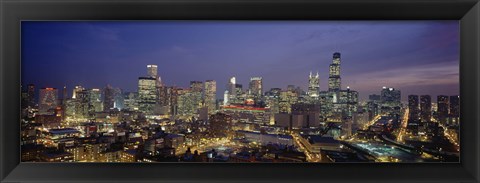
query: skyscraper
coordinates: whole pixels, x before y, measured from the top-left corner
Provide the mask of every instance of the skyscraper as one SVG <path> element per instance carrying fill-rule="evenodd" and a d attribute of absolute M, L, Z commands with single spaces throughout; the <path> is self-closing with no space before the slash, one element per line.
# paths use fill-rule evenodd
<path fill-rule="evenodd" d="M 454 124 L 458 124 L 460 115 L 460 96 L 456 95 L 454 96 L 450 96 L 450 103 L 449 110 L 450 108 L 449 114 L 451 120 L 452 118 L 452 123 Z"/>
<path fill-rule="evenodd" d="M 258 99 L 262 96 L 263 92 L 263 90 L 262 85 L 263 85 L 262 81 L 262 77 L 253 77 L 250 79 L 249 88 L 249 94 L 254 96 L 254 98 Z"/>
<path fill-rule="evenodd" d="M 178 107 L 177 111 L 179 115 L 190 116 L 196 114 L 198 114 L 198 110 L 201 106 L 202 99 L 201 92 L 190 90 L 186 89 L 188 90 L 179 90 L 178 99 L 177 98 Z"/>
<path fill-rule="evenodd" d="M 27 105 L 31 107 L 34 107 L 35 105 L 35 85 L 31 84 L 30 83 L 27 87 Z"/>
<path fill-rule="evenodd" d="M 55 88 L 42 88 L 41 90 L 40 88 L 39 99 L 39 114 L 54 114 L 54 110 L 57 106 L 58 96 L 58 90 Z"/>
<path fill-rule="evenodd" d="M 148 77 L 154 78 L 157 79 L 158 75 L 158 69 L 157 65 L 147 65 L 147 71 Z"/>
<path fill-rule="evenodd" d="M 329 70 L 329 79 L 328 81 L 329 91 L 337 91 L 341 89 L 341 85 L 340 68 L 341 60 L 340 55 L 341 57 L 340 53 L 337 52 L 333 54 L 333 61 L 331 65 L 330 63 Z"/>
<path fill-rule="evenodd" d="M 444 95 L 440 95 L 438 96 L 437 97 L 437 117 L 438 121 L 442 123 L 446 123 L 449 113 L 449 97 Z"/>
<path fill-rule="evenodd" d="M 62 98 L 62 105 L 64 105 L 65 104 L 67 99 L 68 99 L 67 89 L 66 84 L 63 89 Z"/>
<path fill-rule="evenodd" d="M 78 98 L 77 97 L 78 92 L 82 92 L 81 91 L 85 89 L 81 86 L 79 85 L 78 85 L 76 86 L 75 86 L 73 90 L 72 97 L 74 99 Z"/>
<path fill-rule="evenodd" d="M 22 84 L 21 89 L 21 108 L 23 109 L 27 107 L 28 107 L 28 91 L 25 89 L 24 88 Z"/>
<path fill-rule="evenodd" d="M 396 103 L 394 104 L 400 103 L 401 99 L 401 94 L 400 90 L 396 90 L 395 88 L 391 88 L 383 87 L 383 88 L 381 92 L 381 102 L 384 103 Z"/>
<path fill-rule="evenodd" d="M 312 75 L 312 74 L 310 71 L 309 79 L 308 94 L 310 97 L 317 98 L 319 97 L 319 75 L 317 71 L 316 75 Z"/>
<path fill-rule="evenodd" d="M 236 96 L 236 79 L 235 77 L 231 77 L 228 82 L 227 87 L 228 92 L 229 90 L 229 97 L 231 98 L 235 98 Z"/>
<path fill-rule="evenodd" d="M 101 95 L 102 91 L 101 90 L 97 88 L 93 88 L 88 90 L 88 94 L 89 100 L 88 100 L 91 106 L 93 106 L 93 112 L 99 112 L 103 111 L 103 103 L 101 99 Z"/>
<path fill-rule="evenodd" d="M 420 98 L 420 117 L 422 122 L 427 122 L 431 121 L 431 107 L 432 109 L 431 100 L 431 96 L 429 95 L 421 95 Z"/>
<path fill-rule="evenodd" d="M 227 90 L 225 90 L 224 94 L 223 105 L 225 106 L 229 105 L 229 91 Z"/>
<path fill-rule="evenodd" d="M 203 92 L 203 82 L 201 81 L 190 81 L 190 89 L 194 92 Z"/>
<path fill-rule="evenodd" d="M 401 91 L 394 88 L 388 87 L 383 87 L 381 91 L 380 99 L 381 103 L 381 112 L 384 113 L 389 113 L 400 114 L 401 106 Z"/>
<path fill-rule="evenodd" d="M 104 109 L 102 110 L 107 111 L 114 108 L 115 100 L 115 93 L 114 88 L 113 88 L 109 85 L 107 85 L 104 90 Z"/>
<path fill-rule="evenodd" d="M 216 108 L 216 81 L 212 80 L 208 80 L 205 82 L 204 97 L 204 102 L 208 109 L 208 113 L 211 114 L 215 112 Z"/>
<path fill-rule="evenodd" d="M 153 114 L 155 107 L 157 103 L 158 99 L 156 84 L 156 78 L 150 77 L 139 77 L 138 82 L 138 102 L 139 110 L 146 113 L 147 114 Z"/>
<path fill-rule="evenodd" d="M 120 110 L 124 108 L 124 100 L 123 91 L 119 88 L 113 88 L 114 92 L 114 105 L 113 107 Z"/>
<path fill-rule="evenodd" d="M 419 116 L 419 99 L 418 95 L 409 95 L 408 98 L 409 117 L 409 119 L 416 120 L 418 120 Z"/>

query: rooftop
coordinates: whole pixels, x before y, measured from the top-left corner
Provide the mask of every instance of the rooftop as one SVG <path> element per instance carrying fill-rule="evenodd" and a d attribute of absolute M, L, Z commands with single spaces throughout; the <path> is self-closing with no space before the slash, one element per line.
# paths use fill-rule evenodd
<path fill-rule="evenodd" d="M 64 128 L 60 129 L 51 129 L 50 128 L 49 133 L 57 135 L 64 134 L 79 133 L 81 133 L 77 130 L 72 128 Z"/>

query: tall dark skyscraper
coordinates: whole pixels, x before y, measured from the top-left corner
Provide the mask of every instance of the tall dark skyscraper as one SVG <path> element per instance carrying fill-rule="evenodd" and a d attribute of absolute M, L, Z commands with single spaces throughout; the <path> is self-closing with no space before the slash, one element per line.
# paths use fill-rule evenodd
<path fill-rule="evenodd" d="M 115 92 L 114 88 L 113 88 L 109 85 L 107 85 L 104 90 L 104 101 L 103 108 L 104 106 L 104 111 L 107 111 L 114 108 L 115 100 Z"/>
<path fill-rule="evenodd" d="M 39 114 L 54 114 L 54 110 L 57 106 L 58 96 L 58 90 L 55 88 L 41 88 L 39 94 Z"/>
<path fill-rule="evenodd" d="M 31 84 L 30 83 L 27 87 L 27 102 L 28 106 L 32 107 L 35 106 L 35 85 Z"/>
<path fill-rule="evenodd" d="M 391 88 L 383 87 L 381 91 L 380 99 L 383 104 L 386 104 L 392 106 L 396 106 L 400 105 L 401 101 L 401 91 L 394 88 Z"/>
<path fill-rule="evenodd" d="M 420 98 L 420 114 L 421 122 L 426 122 L 431 121 L 431 115 L 432 109 L 431 100 L 431 96 L 429 95 L 421 95 Z"/>
<path fill-rule="evenodd" d="M 409 95 L 408 98 L 409 117 L 409 119 L 416 120 L 418 120 L 419 116 L 419 99 L 418 95 Z"/>
<path fill-rule="evenodd" d="M 329 91 L 337 91 L 341 89 L 341 85 L 340 68 L 341 60 L 340 55 L 341 57 L 340 53 L 337 52 L 333 54 L 333 61 L 331 65 L 330 63 L 329 70 L 329 79 L 328 81 Z"/>
<path fill-rule="evenodd" d="M 62 104 L 65 104 L 65 102 L 68 98 L 67 90 L 67 86 L 66 85 L 63 87 L 62 100 Z"/>
<path fill-rule="evenodd" d="M 437 96 L 437 117 L 439 122 L 446 123 L 449 113 L 449 97 L 444 95 L 441 95 Z"/>
<path fill-rule="evenodd" d="M 450 102 L 449 106 L 450 110 L 449 112 L 450 116 L 456 118 L 460 117 L 460 96 L 456 95 L 454 96 L 450 96 Z"/>

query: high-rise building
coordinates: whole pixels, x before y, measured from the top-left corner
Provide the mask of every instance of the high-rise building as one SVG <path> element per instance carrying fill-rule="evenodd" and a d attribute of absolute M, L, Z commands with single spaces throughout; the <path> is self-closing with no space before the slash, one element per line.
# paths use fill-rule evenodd
<path fill-rule="evenodd" d="M 205 82 L 204 97 L 204 102 L 208 109 L 208 113 L 211 114 L 215 112 L 216 110 L 216 81 L 212 80 L 208 80 Z"/>
<path fill-rule="evenodd" d="M 41 88 L 39 94 L 39 114 L 54 114 L 54 111 L 57 106 L 58 96 L 58 90 L 55 88 Z"/>
<path fill-rule="evenodd" d="M 265 102 L 267 107 L 270 108 L 271 113 L 275 114 L 280 112 L 279 106 L 279 102 L 281 90 L 280 88 L 271 88 L 269 91 L 265 92 Z"/>
<path fill-rule="evenodd" d="M 341 60 L 340 55 L 341 57 L 340 53 L 337 52 L 333 54 L 333 61 L 331 65 L 330 63 L 329 70 L 329 79 L 328 81 L 329 91 L 337 91 L 341 89 L 341 85 L 340 68 Z"/>
<path fill-rule="evenodd" d="M 225 106 L 229 105 L 229 91 L 227 90 L 225 90 L 224 94 L 223 105 Z"/>
<path fill-rule="evenodd" d="M 66 84 L 63 88 L 62 99 L 62 105 L 64 105 L 65 104 L 67 99 L 68 99 L 67 89 Z"/>
<path fill-rule="evenodd" d="M 114 88 L 113 88 L 109 85 L 107 85 L 104 90 L 104 111 L 107 111 L 114 108 L 115 100 L 115 92 Z"/>
<path fill-rule="evenodd" d="M 138 93 L 136 92 L 128 92 L 124 94 L 124 106 L 126 109 L 133 110 L 138 110 Z"/>
<path fill-rule="evenodd" d="M 94 112 L 99 112 L 103 111 L 103 103 L 101 99 L 102 98 L 101 95 L 102 91 L 98 88 L 88 89 L 89 104 L 94 107 L 93 108 Z"/>
<path fill-rule="evenodd" d="M 383 87 L 383 88 L 381 92 L 381 102 L 384 103 L 392 103 L 397 104 L 401 102 L 401 91 L 399 90 L 394 89 L 396 88 L 391 88 Z"/>
<path fill-rule="evenodd" d="M 178 109 L 177 114 L 186 116 L 190 116 L 198 114 L 198 110 L 201 106 L 202 100 L 202 96 L 201 92 L 190 90 L 181 90 L 181 91 L 178 95 L 177 104 L 178 102 Z"/>
<path fill-rule="evenodd" d="M 35 105 L 35 85 L 31 84 L 30 83 L 27 87 L 27 105 L 31 107 L 34 107 Z"/>
<path fill-rule="evenodd" d="M 420 117 L 422 122 L 427 122 L 431 121 L 431 115 L 432 109 L 431 100 L 431 96 L 429 95 L 421 95 L 420 98 Z"/>
<path fill-rule="evenodd" d="M 442 95 L 438 95 L 440 96 L 437 96 L 437 117 L 438 121 L 442 123 L 446 123 L 449 113 L 449 96 Z"/>
<path fill-rule="evenodd" d="M 120 110 L 124 108 L 124 100 L 123 91 L 119 88 L 115 88 L 113 89 L 114 91 L 114 105 L 113 107 Z"/>
<path fill-rule="evenodd" d="M 450 96 L 450 103 L 449 110 L 450 108 L 449 114 L 450 118 L 448 119 L 452 120 L 448 122 L 455 125 L 458 125 L 460 116 L 460 96 L 456 95 L 454 96 Z"/>
<path fill-rule="evenodd" d="M 28 107 L 28 91 L 22 87 L 24 86 L 22 84 L 21 89 L 21 108 L 23 109 L 27 107 Z"/>
<path fill-rule="evenodd" d="M 235 97 L 237 97 L 237 98 L 244 94 L 243 89 L 243 85 L 241 84 L 235 84 L 234 89 Z"/>
<path fill-rule="evenodd" d="M 201 81 L 190 81 L 190 89 L 195 92 L 203 92 L 203 82 Z"/>
<path fill-rule="evenodd" d="M 73 90 L 72 97 L 73 99 L 77 98 L 77 93 L 83 91 L 81 90 L 85 90 L 84 89 L 82 86 L 78 85 L 76 86 L 75 86 Z"/>
<path fill-rule="evenodd" d="M 153 114 L 158 100 L 157 90 L 156 83 L 156 78 L 150 77 L 139 77 L 138 84 L 138 104 L 139 110 L 146 113 L 147 114 Z"/>
<path fill-rule="evenodd" d="M 316 75 L 312 75 L 311 71 L 309 77 L 308 95 L 313 98 L 318 98 L 319 96 L 319 75 L 317 71 Z"/>
<path fill-rule="evenodd" d="M 99 89 L 86 89 L 78 90 L 81 87 L 77 87 L 77 91 L 74 89 L 75 98 L 67 99 L 65 108 L 65 114 L 67 118 L 87 119 L 94 119 L 97 112 L 103 111 L 103 102 L 101 98 L 102 96 L 102 91 Z"/>
<path fill-rule="evenodd" d="M 416 120 L 418 120 L 419 116 L 419 99 L 418 95 L 409 95 L 408 98 L 409 117 L 409 119 Z"/>
<path fill-rule="evenodd" d="M 235 99 L 236 97 L 236 79 L 235 77 L 231 77 L 228 82 L 227 87 L 227 91 L 228 89 L 230 99 Z"/>
<path fill-rule="evenodd" d="M 337 103 L 334 104 L 334 109 L 336 106 L 340 106 L 341 112 L 343 117 L 352 117 L 354 112 L 358 111 L 357 110 L 358 102 L 358 92 L 354 90 L 351 90 L 350 87 L 349 88 L 348 85 L 346 90 L 341 90 L 337 93 L 339 93 Z"/>
<path fill-rule="evenodd" d="M 281 91 L 279 97 L 279 112 L 282 113 L 291 113 L 291 105 L 297 103 L 298 99 L 297 101 L 298 96 L 297 93 L 296 93 L 292 91 Z"/>
<path fill-rule="evenodd" d="M 154 78 L 157 79 L 158 75 L 158 69 L 157 65 L 147 65 L 147 71 L 148 77 Z"/>
<path fill-rule="evenodd" d="M 250 79 L 249 88 L 249 94 L 254 96 L 254 98 L 259 99 L 263 95 L 262 78 L 263 77 L 253 77 Z"/>
<path fill-rule="evenodd" d="M 383 87 L 381 91 L 380 99 L 381 105 L 381 112 L 383 113 L 387 113 L 400 114 L 401 108 L 401 91 L 394 88 L 388 87 Z"/>
<path fill-rule="evenodd" d="M 161 86 L 157 88 L 158 90 L 159 97 L 157 98 L 159 98 L 159 102 L 160 106 L 170 106 L 169 87 L 165 86 Z"/>

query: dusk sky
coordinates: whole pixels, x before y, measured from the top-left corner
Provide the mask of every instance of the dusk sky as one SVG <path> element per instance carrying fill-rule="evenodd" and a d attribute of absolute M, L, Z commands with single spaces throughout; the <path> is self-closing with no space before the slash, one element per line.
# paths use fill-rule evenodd
<path fill-rule="evenodd" d="M 104 88 L 107 84 L 129 91 L 137 91 L 138 77 L 147 75 L 146 64 L 156 64 L 163 82 L 169 86 L 188 87 L 190 81 L 196 80 L 203 81 L 212 79 L 217 81 L 217 96 L 222 99 L 229 77 L 236 76 L 238 82 L 247 88 L 250 77 L 258 76 L 263 77 L 264 91 L 274 87 L 286 89 L 287 85 L 292 84 L 307 89 L 309 71 L 320 73 L 320 90 L 327 90 L 329 65 L 332 61 L 332 53 L 341 52 L 341 66 L 342 88 L 349 87 L 359 92 L 361 100 L 367 99 L 369 94 L 379 94 L 383 86 L 398 88 L 402 93 L 402 100 L 406 101 L 408 94 L 430 94 L 435 102 L 437 95 L 459 95 L 459 21 L 167 21 L 67 22 L 28 22 L 22 22 L 22 84 L 35 84 L 37 88 L 46 87 L 62 88 L 66 83 L 70 96 L 72 87 L 79 84 L 87 88 Z"/>

